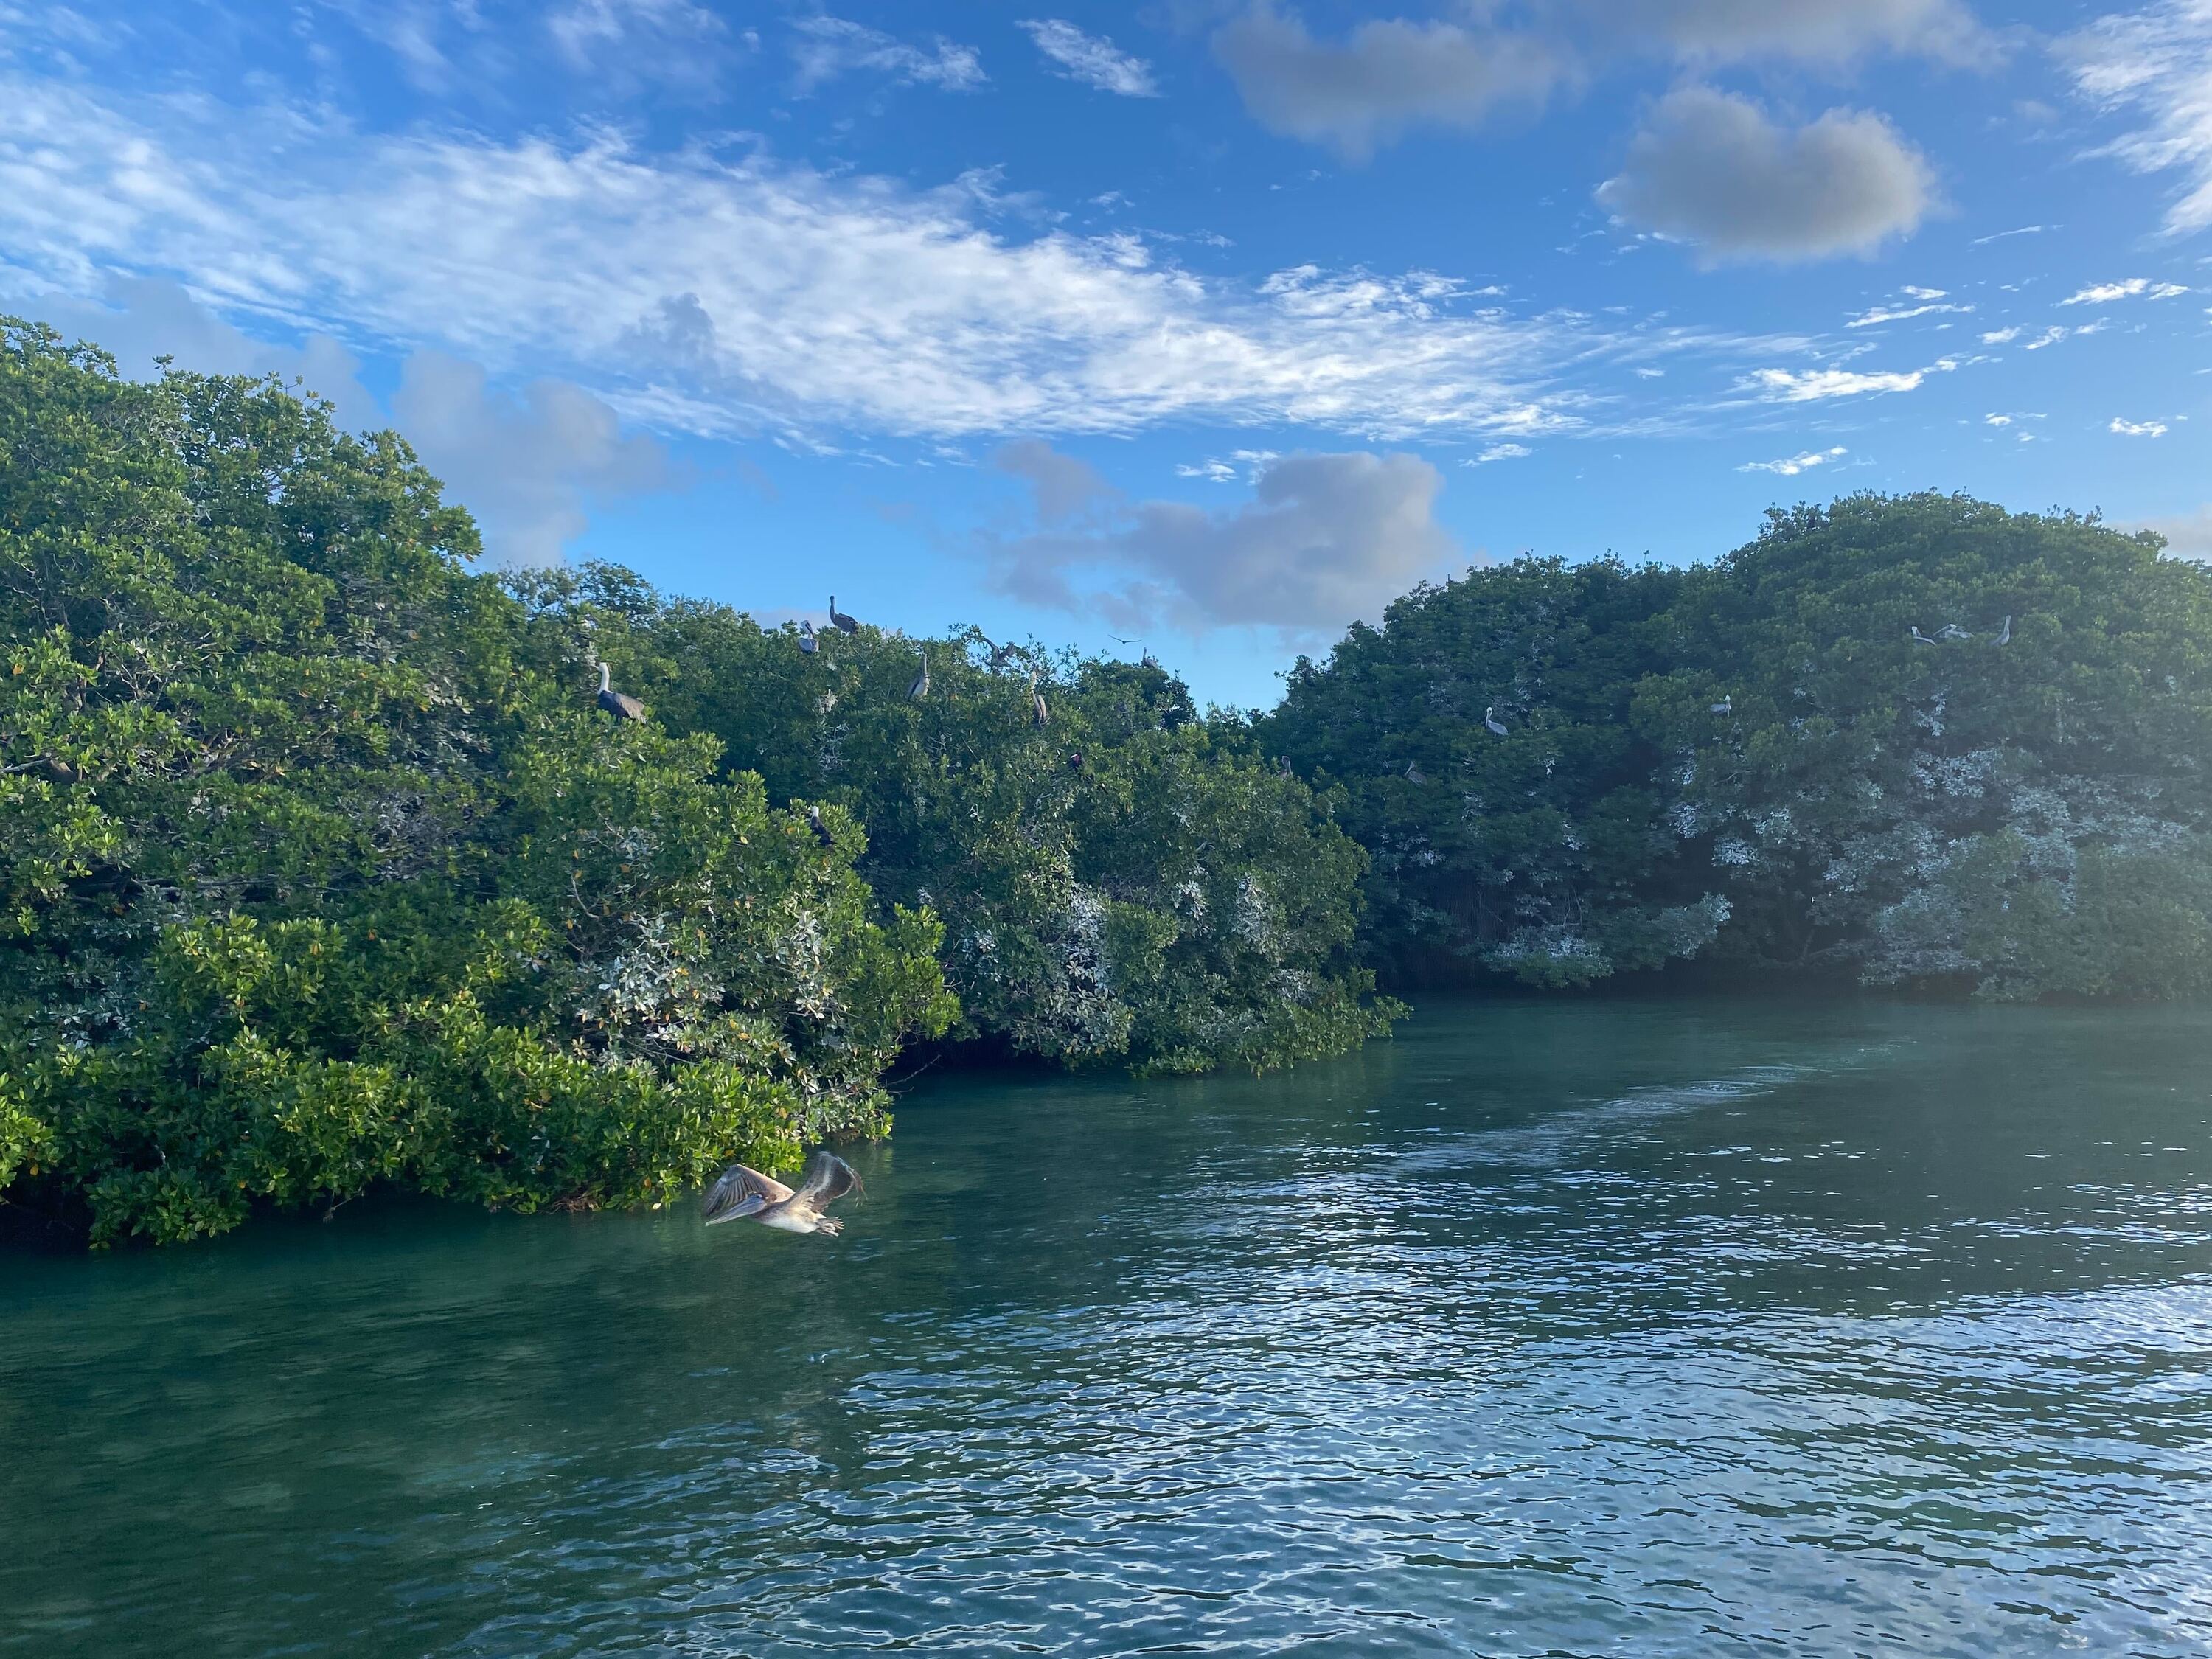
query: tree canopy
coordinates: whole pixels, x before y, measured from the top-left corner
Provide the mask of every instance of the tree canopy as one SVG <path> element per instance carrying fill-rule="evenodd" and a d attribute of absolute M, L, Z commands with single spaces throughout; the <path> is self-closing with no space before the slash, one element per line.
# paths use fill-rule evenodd
<path fill-rule="evenodd" d="M 1256 739 L 1346 797 L 1346 824 L 1370 850 L 1370 944 L 1401 978 L 1492 976 L 1558 987 L 1693 961 L 1746 975 L 1797 973 L 2015 997 L 2193 996 L 2212 988 L 2212 575 L 2091 517 L 2027 514 L 1933 493 L 1850 498 L 1771 514 L 1759 538 L 1711 565 L 1684 568 L 1523 559 L 1418 591 L 1393 605 L 1381 629 L 1354 628 L 1326 663 L 1301 662 Z"/>

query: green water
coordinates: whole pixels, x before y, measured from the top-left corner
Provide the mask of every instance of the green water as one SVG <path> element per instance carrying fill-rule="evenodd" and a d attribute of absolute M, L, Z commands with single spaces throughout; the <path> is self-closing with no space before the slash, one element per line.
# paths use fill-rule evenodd
<path fill-rule="evenodd" d="M 988 1654 L 1949 1655 L 2212 1652 L 2212 1018 L 2208 1014 L 1598 1004 L 1431 1006 L 1396 1042 L 1286 1078 L 1164 1084 L 931 1077 L 904 1102 L 896 1141 L 857 1156 L 869 1189 L 840 1240 L 699 1225 L 690 1213 L 511 1218 L 428 1206 L 363 1206 L 167 1254 L 0 1258 L 0 1650 L 50 1655 L 792 1655 L 872 1649 Z"/>

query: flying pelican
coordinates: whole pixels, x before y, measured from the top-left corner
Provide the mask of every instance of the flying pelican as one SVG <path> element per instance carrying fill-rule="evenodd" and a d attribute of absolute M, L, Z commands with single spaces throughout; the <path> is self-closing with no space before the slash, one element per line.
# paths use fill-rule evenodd
<path fill-rule="evenodd" d="M 913 699 L 920 699 L 927 696 L 930 685 L 927 659 L 926 650 L 921 651 L 921 668 L 918 675 L 910 685 L 908 696 Z"/>
<path fill-rule="evenodd" d="M 830 597 L 829 616 L 831 623 L 838 630 L 848 634 L 856 633 L 859 626 L 857 620 L 848 614 L 842 612 L 837 609 L 834 593 Z"/>
<path fill-rule="evenodd" d="M 811 655 L 818 653 L 818 644 L 810 621 L 802 621 L 799 636 L 799 648 L 802 653 Z"/>
<path fill-rule="evenodd" d="M 603 662 L 599 664 L 600 680 L 596 700 L 599 708 L 615 716 L 619 720 L 641 721 L 646 717 L 643 704 L 629 696 L 611 690 L 611 667 Z"/>
<path fill-rule="evenodd" d="M 1939 640 L 1923 634 L 1916 624 L 1912 624 L 1909 630 L 1911 639 L 1915 642 L 1930 645 L 1937 644 Z"/>
<path fill-rule="evenodd" d="M 1420 771 L 1416 762 L 1410 760 L 1403 775 L 1407 781 L 1416 784 L 1423 784 L 1427 781 L 1425 774 Z"/>
<path fill-rule="evenodd" d="M 1711 705 L 1709 712 L 1717 716 L 1732 716 L 1732 694 L 1728 694 L 1720 701 Z"/>
<path fill-rule="evenodd" d="M 1509 736 L 1509 728 L 1495 717 L 1494 704 L 1486 708 L 1484 721 L 1486 729 L 1495 735 L 1501 737 Z"/>
<path fill-rule="evenodd" d="M 732 1164 L 702 1199 L 702 1211 L 706 1225 L 748 1218 L 772 1229 L 797 1233 L 840 1234 L 843 1223 L 822 1213 L 823 1206 L 853 1191 L 865 1191 L 855 1172 L 844 1161 L 828 1151 L 817 1150 L 809 1158 L 802 1183 L 797 1190 L 740 1164 Z"/>
<path fill-rule="evenodd" d="M 1994 642 L 1999 646 L 2008 645 L 2012 635 L 2012 618 L 2010 615 L 2007 615 L 2003 622 L 2002 631 Z"/>
<path fill-rule="evenodd" d="M 823 820 L 818 805 L 811 804 L 807 809 L 806 818 L 811 831 L 823 848 L 835 848 L 835 837 Z"/>

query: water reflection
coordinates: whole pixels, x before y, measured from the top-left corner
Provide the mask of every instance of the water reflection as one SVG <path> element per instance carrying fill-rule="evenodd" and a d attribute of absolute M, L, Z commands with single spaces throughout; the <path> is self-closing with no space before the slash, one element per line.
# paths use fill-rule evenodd
<path fill-rule="evenodd" d="M 679 1214 L 517 1221 L 406 1205 L 264 1228 L 181 1255 L 0 1261 L 0 1640 L 23 1652 L 787 1654 L 858 1647 L 1106 1655 L 1170 1648 L 1233 1653 L 2190 1652 L 2208 1649 L 2209 1142 L 2202 1014 L 1582 1004 L 1432 1008 L 1398 1042 L 1286 1080 L 941 1080 L 905 1103 L 897 1140 L 859 1159 L 870 1191 L 842 1241 L 708 1234 Z"/>

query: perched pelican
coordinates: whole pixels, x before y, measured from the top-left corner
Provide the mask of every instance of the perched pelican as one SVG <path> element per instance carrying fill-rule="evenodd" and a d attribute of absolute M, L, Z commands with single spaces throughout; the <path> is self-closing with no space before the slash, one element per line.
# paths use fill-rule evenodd
<path fill-rule="evenodd" d="M 1963 629 L 1954 622 L 1948 623 L 1938 632 L 1936 638 L 1940 641 L 1960 641 L 1972 638 L 1972 634 Z"/>
<path fill-rule="evenodd" d="M 1923 634 L 1915 624 L 1911 626 L 1909 631 L 1911 639 L 1917 643 L 1934 645 L 1939 642 L 1936 639 Z"/>
<path fill-rule="evenodd" d="M 1291 777 L 1296 775 L 1287 756 L 1278 756 L 1277 768 L 1278 775 L 1285 777 Z"/>
<path fill-rule="evenodd" d="M 1085 768 L 1085 757 L 1079 750 L 1072 750 L 1066 757 L 1066 765 L 1070 770 L 1080 773 Z"/>
<path fill-rule="evenodd" d="M 1161 666 L 1159 660 L 1147 649 L 1143 652 L 1141 659 L 1141 665 L 1149 669 L 1158 670 Z"/>
<path fill-rule="evenodd" d="M 830 601 L 830 621 L 837 629 L 847 634 L 857 633 L 859 624 L 856 619 L 848 614 L 842 612 L 837 609 L 834 593 Z"/>
<path fill-rule="evenodd" d="M 930 684 L 926 648 L 921 652 L 921 666 L 919 673 L 910 686 L 908 695 L 911 699 L 920 699 L 927 696 Z"/>
<path fill-rule="evenodd" d="M 1495 735 L 1501 737 L 1509 736 L 1509 728 L 1495 717 L 1494 704 L 1486 708 L 1484 724 L 1487 730 Z"/>
<path fill-rule="evenodd" d="M 620 720 L 640 721 L 646 718 L 643 704 L 629 696 L 611 690 L 611 667 L 603 662 L 599 664 L 600 680 L 597 696 L 598 706 Z"/>
<path fill-rule="evenodd" d="M 1032 696 L 1034 723 L 1040 727 L 1047 724 L 1049 718 L 1049 710 L 1046 701 L 1037 688 L 1037 675 L 1033 670 L 1029 683 Z"/>
<path fill-rule="evenodd" d="M 836 1236 L 842 1231 L 842 1222 L 822 1214 L 823 1206 L 853 1191 L 865 1191 L 856 1174 L 844 1161 L 829 1152 L 817 1149 L 809 1158 L 802 1182 L 797 1191 L 741 1164 L 731 1165 L 704 1195 L 701 1206 L 706 1225 L 747 1218 L 779 1231 Z"/>
<path fill-rule="evenodd" d="M 799 644 L 802 653 L 810 655 L 817 653 L 818 644 L 810 621 L 802 621 Z"/>
<path fill-rule="evenodd" d="M 1410 760 L 1403 775 L 1408 781 L 1417 784 L 1423 784 L 1427 781 L 1425 774 L 1420 771 L 1416 762 Z"/>
<path fill-rule="evenodd" d="M 2008 645 L 2012 635 L 2012 617 L 2008 614 L 2004 619 L 2001 633 L 1993 642 L 1999 646 Z"/>
<path fill-rule="evenodd" d="M 1728 694 L 1720 701 L 1711 705 L 1709 712 L 1713 715 L 1724 717 L 1732 715 L 1732 694 Z"/>
<path fill-rule="evenodd" d="M 823 822 L 818 805 L 811 805 L 807 808 L 806 818 L 811 831 L 823 848 L 835 848 L 835 836 Z"/>

